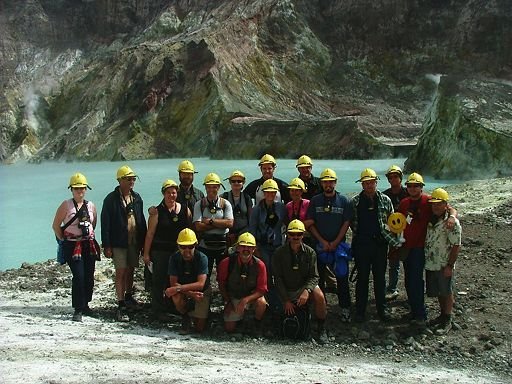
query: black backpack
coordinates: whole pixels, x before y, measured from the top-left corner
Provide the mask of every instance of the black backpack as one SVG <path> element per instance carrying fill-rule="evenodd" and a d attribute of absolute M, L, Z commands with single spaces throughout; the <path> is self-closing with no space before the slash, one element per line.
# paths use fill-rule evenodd
<path fill-rule="evenodd" d="M 284 315 L 281 321 L 281 336 L 285 338 L 297 340 L 308 340 L 310 336 L 311 316 L 308 306 L 306 305 L 300 307 L 295 307 L 295 314 L 289 315 Z"/>

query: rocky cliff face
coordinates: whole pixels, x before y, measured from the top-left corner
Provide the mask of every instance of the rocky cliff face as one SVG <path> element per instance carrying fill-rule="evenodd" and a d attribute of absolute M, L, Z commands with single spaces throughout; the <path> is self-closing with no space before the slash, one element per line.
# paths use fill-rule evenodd
<path fill-rule="evenodd" d="M 406 162 L 406 169 L 411 172 L 415 170 L 441 178 L 483 178 L 508 175 L 512 175 L 512 81 L 463 79 L 443 76 L 437 92 L 424 124 L 423 132 L 415 149 Z"/>
<path fill-rule="evenodd" d="M 266 151 L 281 157 L 307 152 L 316 157 L 363 158 L 397 155 L 396 145 L 414 145 L 421 128 L 425 108 L 430 101 L 436 85 L 425 76 L 430 73 L 459 73 L 466 77 L 484 71 L 496 77 L 507 77 L 510 71 L 512 36 L 512 10 L 509 2 L 451 1 L 447 2 L 391 1 L 331 1 L 273 0 L 204 2 L 200 1 L 151 1 L 7 0 L 0 14 L 2 93 L 0 97 L 0 159 L 9 162 L 25 159 L 133 159 L 178 156 L 210 156 L 219 158 L 256 157 Z"/>

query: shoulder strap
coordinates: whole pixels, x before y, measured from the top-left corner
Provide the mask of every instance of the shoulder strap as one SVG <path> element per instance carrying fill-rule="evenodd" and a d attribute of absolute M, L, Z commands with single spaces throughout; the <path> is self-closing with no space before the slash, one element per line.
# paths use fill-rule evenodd
<path fill-rule="evenodd" d="M 206 197 L 202 197 L 204 198 L 201 198 L 201 215 L 202 217 L 205 207 L 206 209 L 207 203 Z"/>
<path fill-rule="evenodd" d="M 82 206 L 80 209 L 77 209 L 77 205 L 75 201 L 73 199 L 73 203 L 75 206 L 76 212 L 74 216 L 66 223 L 61 227 L 62 231 L 63 231 L 73 223 L 78 217 L 80 213 L 84 207 L 87 207 L 88 203 L 85 199 Z"/>
<path fill-rule="evenodd" d="M 233 253 L 235 254 L 229 256 L 228 277 L 230 275 L 233 270 L 238 259 L 238 255 L 237 253 Z"/>

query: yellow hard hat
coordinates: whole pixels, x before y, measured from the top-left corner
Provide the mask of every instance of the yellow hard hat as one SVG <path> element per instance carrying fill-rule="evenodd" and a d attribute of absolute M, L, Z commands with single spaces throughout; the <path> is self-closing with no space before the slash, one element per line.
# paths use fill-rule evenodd
<path fill-rule="evenodd" d="M 129 166 L 125 165 L 123 166 L 121 166 L 117 171 L 116 175 L 116 179 L 118 180 L 122 178 L 129 177 L 137 177 L 137 176 L 134 172 Z"/>
<path fill-rule="evenodd" d="M 258 165 L 260 166 L 264 164 L 271 164 L 275 166 L 276 165 L 276 161 L 274 157 L 273 156 L 269 154 L 266 154 L 262 156 Z"/>
<path fill-rule="evenodd" d="M 401 168 L 399 166 L 395 165 L 391 165 L 388 169 L 386 173 L 384 174 L 388 177 L 391 174 L 399 174 L 400 178 L 404 177 L 403 176 L 403 172 Z"/>
<path fill-rule="evenodd" d="M 224 180 L 230 180 L 234 177 L 239 177 L 243 179 L 244 181 L 246 180 L 245 176 L 243 172 L 239 170 L 234 170 L 230 175 L 229 177 Z"/>
<path fill-rule="evenodd" d="M 448 202 L 449 198 L 449 195 L 447 191 L 442 188 L 436 188 L 432 193 L 431 197 L 428 201 L 432 203 L 439 202 Z"/>
<path fill-rule="evenodd" d="M 196 235 L 194 231 L 188 228 L 185 228 L 179 232 L 177 240 L 178 245 L 193 245 L 197 244 L 197 239 Z"/>
<path fill-rule="evenodd" d="M 241 245 L 248 246 L 256 247 L 256 240 L 254 236 L 249 232 L 247 232 L 240 234 L 237 241 L 237 245 Z"/>
<path fill-rule="evenodd" d="M 320 175 L 320 180 L 323 181 L 335 181 L 337 180 L 337 176 L 335 171 L 329 168 L 327 168 L 323 170 Z"/>
<path fill-rule="evenodd" d="M 162 193 L 164 193 L 167 188 L 174 187 L 177 189 L 178 189 L 178 184 L 173 180 L 171 179 L 167 179 L 169 180 L 164 181 L 161 188 Z"/>
<path fill-rule="evenodd" d="M 406 184 L 421 184 L 423 187 L 425 184 L 423 178 L 420 174 L 416 173 L 411 173 L 407 179 Z"/>
<path fill-rule="evenodd" d="M 178 166 L 178 172 L 189 173 L 197 173 L 195 170 L 194 165 L 188 160 L 183 160 Z"/>
<path fill-rule="evenodd" d="M 261 189 L 263 190 L 261 191 L 279 191 L 279 189 L 278 185 L 276 181 L 272 179 L 267 179 L 262 185 Z"/>
<path fill-rule="evenodd" d="M 69 184 L 68 188 L 81 188 L 86 187 L 84 188 L 92 189 L 91 188 L 88 184 L 86 177 L 83 174 L 79 173 L 74 173 L 70 178 Z"/>
<path fill-rule="evenodd" d="M 209 173 L 205 176 L 204 180 L 203 185 L 220 185 L 222 184 L 219 176 L 215 173 Z"/>
<path fill-rule="evenodd" d="M 302 221 L 298 220 L 299 219 L 294 219 L 289 223 L 287 228 L 287 232 L 297 232 L 304 233 L 305 231 L 305 227 Z"/>
<path fill-rule="evenodd" d="M 291 180 L 287 188 L 290 189 L 299 189 L 303 191 L 306 191 L 306 187 L 305 184 L 302 179 L 301 179 L 297 177 Z"/>
<path fill-rule="evenodd" d="M 298 158 L 296 166 L 297 168 L 302 167 L 303 167 L 314 166 L 310 157 L 306 155 L 303 155 Z"/>
<path fill-rule="evenodd" d="M 363 170 L 360 175 L 360 179 L 355 182 L 363 182 L 369 180 L 378 180 L 379 178 L 374 170 L 369 168 L 367 168 Z"/>

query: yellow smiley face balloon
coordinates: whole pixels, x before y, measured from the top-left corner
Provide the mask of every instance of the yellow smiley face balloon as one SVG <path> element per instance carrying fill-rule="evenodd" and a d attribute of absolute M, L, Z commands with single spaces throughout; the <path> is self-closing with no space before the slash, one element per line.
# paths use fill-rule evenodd
<path fill-rule="evenodd" d="M 403 232 L 406 226 L 406 217 L 401 213 L 396 212 L 392 214 L 388 217 L 388 219 L 387 224 L 391 232 L 397 234 Z"/>

